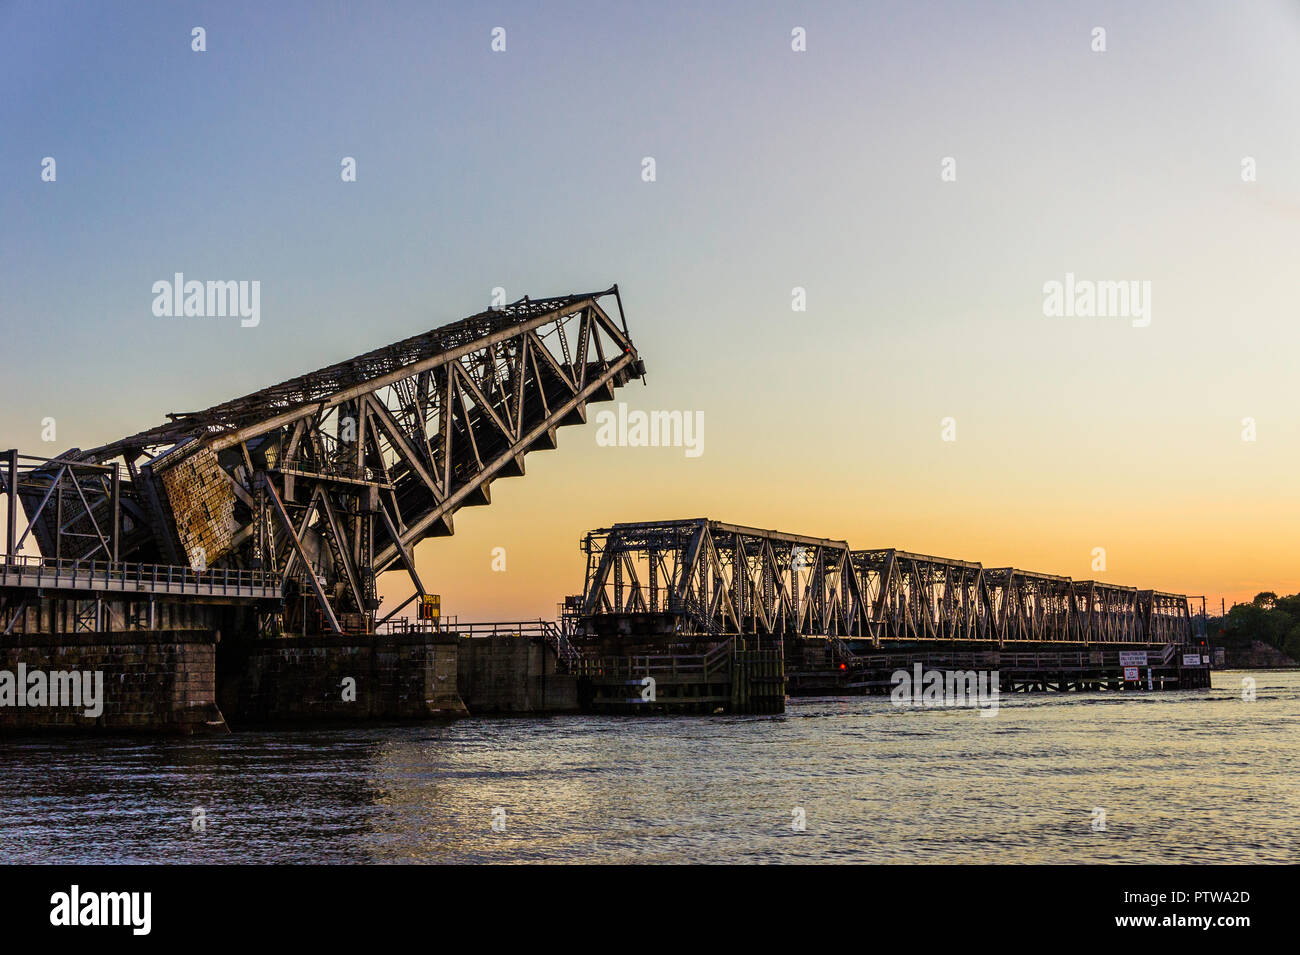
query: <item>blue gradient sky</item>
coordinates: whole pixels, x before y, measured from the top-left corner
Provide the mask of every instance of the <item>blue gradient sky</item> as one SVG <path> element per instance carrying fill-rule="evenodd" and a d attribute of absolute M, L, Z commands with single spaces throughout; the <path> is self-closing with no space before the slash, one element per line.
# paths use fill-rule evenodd
<path fill-rule="evenodd" d="M 537 4 L 0 4 L 0 325 L 4 352 L 0 444 L 39 454 L 94 445 L 485 308 L 495 285 L 512 299 L 619 285 L 650 380 L 621 394 L 636 407 L 705 411 L 706 454 L 689 460 L 677 449 L 597 448 L 594 424 L 561 432 L 559 453 L 529 456 L 529 477 L 494 487 L 494 505 L 459 516 L 456 538 L 421 545 L 419 561 L 450 612 L 472 617 L 542 614 L 581 585 L 580 533 L 611 521 L 698 515 L 1083 577 L 1243 600 L 1259 589 L 1300 590 L 1297 262 L 1300 258 L 1300 7 L 1295 3 L 736 3 L 676 11 L 661 5 Z M 1043 317 L 1042 284 L 1066 274 L 1153 282 L 1153 323 Z M 180 270 L 190 278 L 261 280 L 262 323 L 153 317 L 151 284 Z M 43 417 L 58 419 L 58 447 L 40 442 Z M 490 572 L 491 546 L 511 554 L 507 574 Z M 808 288 L 808 312 L 790 312 L 791 287 Z M 358 182 L 340 182 L 341 157 L 357 158 Z M 1241 182 L 1241 157 L 1257 158 L 1259 182 Z M 56 157 L 58 182 L 40 182 L 41 157 Z M 1108 29 L 1108 52 L 1090 52 L 1092 27 Z M 940 182 L 941 157 L 957 158 L 958 181 Z M 641 157 L 656 157 L 658 182 L 640 181 Z M 507 53 L 490 52 L 492 27 L 507 28 Z M 939 441 L 943 416 L 957 418 L 958 441 Z M 1107 547 L 1108 572 L 1090 572 L 1094 546 Z M 794 25 L 808 30 L 807 53 L 789 49 Z M 207 53 L 189 49 L 194 25 L 207 28 Z M 1240 440 L 1245 416 L 1257 419 L 1258 441 Z"/>

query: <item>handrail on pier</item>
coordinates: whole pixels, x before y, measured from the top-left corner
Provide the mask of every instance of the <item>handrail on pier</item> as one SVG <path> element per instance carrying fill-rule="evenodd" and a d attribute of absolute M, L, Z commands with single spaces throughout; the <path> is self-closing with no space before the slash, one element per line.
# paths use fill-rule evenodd
<path fill-rule="evenodd" d="M 545 641 L 564 665 L 571 670 L 578 665 L 582 655 L 564 632 L 555 622 L 543 619 L 515 621 L 471 622 L 461 623 L 454 617 L 444 617 L 434 620 L 413 620 L 409 618 L 395 618 L 380 625 L 380 632 L 392 634 L 421 633 L 448 633 L 470 638 L 482 638 L 500 636 L 529 637 Z"/>
<path fill-rule="evenodd" d="M 128 584 L 134 584 L 137 590 L 243 596 L 254 590 L 279 590 L 280 576 L 267 570 L 223 567 L 195 569 L 185 565 L 151 564 L 40 557 L 31 555 L 0 555 L 0 585 L 65 589 L 126 590 Z"/>

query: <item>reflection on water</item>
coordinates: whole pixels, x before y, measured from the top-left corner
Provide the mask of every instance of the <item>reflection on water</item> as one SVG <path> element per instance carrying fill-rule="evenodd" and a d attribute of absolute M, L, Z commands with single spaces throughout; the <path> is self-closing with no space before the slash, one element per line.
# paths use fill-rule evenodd
<path fill-rule="evenodd" d="M 682 861 L 985 862 L 1300 862 L 1300 672 L 1257 672 L 1257 700 L 1241 700 L 1241 672 L 1215 673 L 1213 690 L 1144 694 L 1044 694 L 1005 696 L 995 719 L 971 711 L 897 709 L 884 698 L 795 700 L 780 717 L 467 719 L 453 724 L 253 733 L 193 741 L 13 739 L 0 742 L 5 787 L 0 798 L 0 860 L 7 862 L 678 862 Z M 1106 832 L 1093 831 L 1093 807 L 1106 810 Z M 195 807 L 206 810 L 206 831 L 191 831 Z M 791 830 L 794 807 L 806 812 L 806 831 Z M 504 832 L 491 828 L 496 807 L 505 810 Z"/>

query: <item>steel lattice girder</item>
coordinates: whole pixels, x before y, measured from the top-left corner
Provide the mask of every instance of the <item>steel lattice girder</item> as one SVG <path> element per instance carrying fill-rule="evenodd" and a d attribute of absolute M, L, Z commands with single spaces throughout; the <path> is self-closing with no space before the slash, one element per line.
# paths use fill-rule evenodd
<path fill-rule="evenodd" d="M 399 566 L 408 572 L 418 593 L 425 592 L 414 567 L 413 547 L 422 538 L 450 534 L 456 509 L 490 503 L 489 485 L 498 478 L 522 475 L 527 451 L 555 448 L 557 428 L 586 421 L 586 404 L 613 399 L 616 388 L 644 375 L 644 367 L 628 335 L 616 286 L 605 291 L 517 301 L 199 412 L 172 414 L 168 423 L 84 453 L 73 450 L 67 457 L 98 464 L 121 462 L 131 475 L 121 488 L 123 503 L 148 533 L 136 537 L 120 559 L 272 569 L 312 596 L 326 626 L 338 631 L 343 613 L 373 624 L 376 573 Z M 600 305 L 608 296 L 620 305 L 618 322 Z"/>
<path fill-rule="evenodd" d="M 1001 645 L 1010 642 L 1073 642 L 1071 627 L 1071 610 L 1074 597 L 1073 582 L 1069 577 L 1036 573 L 1015 568 L 994 568 L 985 571 L 994 636 Z"/>
<path fill-rule="evenodd" d="M 1088 581 L 1073 581 L 1072 591 L 1073 599 L 1071 606 L 1073 630 L 1083 642 L 1134 642 L 1143 638 L 1138 623 L 1137 589 Z"/>
<path fill-rule="evenodd" d="M 716 634 L 750 633 L 765 634 L 814 632 L 847 637 L 858 636 L 866 612 L 846 542 L 788 534 L 698 519 L 621 525 L 590 532 L 586 537 L 587 569 L 582 612 L 587 619 L 602 615 L 661 615 L 669 628 Z"/>
<path fill-rule="evenodd" d="M 1137 595 L 1138 621 L 1146 642 L 1157 643 L 1181 642 L 1184 634 L 1191 633 L 1191 617 L 1187 599 L 1181 595 L 1152 591 L 1139 591 Z"/>
<path fill-rule="evenodd" d="M 893 639 L 988 639 L 990 623 L 983 570 L 978 563 L 921 555 L 890 549 L 852 552 L 852 559 L 871 610 L 871 620 L 880 624 L 886 637 Z"/>
<path fill-rule="evenodd" d="M 918 640 L 1108 644 L 1189 642 L 1192 634 L 1187 597 L 1010 568 L 986 568 L 975 562 L 922 555 L 894 549 L 850 550 L 845 542 L 739 526 L 699 519 L 619 524 L 589 532 L 584 541 L 587 563 L 582 609 L 584 624 L 592 633 L 617 629 L 619 617 L 660 615 L 667 629 L 699 634 L 750 633 L 900 641 Z"/>
<path fill-rule="evenodd" d="M 119 469 L 84 461 L 75 450 L 57 458 L 36 458 L 12 451 L 5 455 L 7 467 L 0 468 L 0 495 L 6 499 L 7 505 L 5 554 L 19 554 L 29 537 L 35 540 L 42 554 L 54 558 L 105 562 L 116 560 L 126 534 L 128 545 L 147 533 L 137 515 L 127 514 L 124 520 L 120 506 L 121 483 Z M 18 534 L 17 506 L 21 502 L 27 527 Z"/>

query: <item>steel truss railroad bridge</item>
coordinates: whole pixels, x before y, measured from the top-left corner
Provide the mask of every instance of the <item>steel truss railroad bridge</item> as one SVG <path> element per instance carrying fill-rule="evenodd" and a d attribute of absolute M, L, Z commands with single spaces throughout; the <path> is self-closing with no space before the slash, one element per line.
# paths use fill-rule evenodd
<path fill-rule="evenodd" d="M 622 524 L 589 532 L 583 544 L 588 561 L 578 626 L 586 636 L 681 633 L 719 641 L 733 635 L 827 637 L 843 648 L 846 641 L 865 641 L 878 648 L 883 641 L 966 641 L 999 645 L 1040 643 L 1165 645 L 1192 642 L 1191 617 L 1186 596 L 1008 568 L 985 568 L 979 563 L 916 554 L 893 549 L 855 550 L 844 542 L 698 519 Z"/>
<path fill-rule="evenodd" d="M 250 601 L 274 596 L 280 609 L 259 618 L 265 632 L 372 632 L 377 624 L 376 575 L 389 569 L 406 570 L 416 593 L 386 616 L 393 616 L 426 590 L 414 566 L 414 546 L 425 537 L 451 535 L 455 510 L 489 503 L 492 481 L 523 474 L 526 452 L 556 448 L 558 427 L 585 422 L 587 403 L 612 400 L 616 389 L 646 372 L 628 334 L 617 285 L 604 291 L 516 301 L 205 410 L 171 414 L 167 423 L 89 451 L 73 449 L 52 458 L 29 458 L 12 451 L 0 463 L 0 501 L 7 511 L 0 631 L 13 627 L 31 596 L 55 589 L 217 594 Z M 29 536 L 38 542 L 41 558 L 20 556 Z M 617 321 L 601 304 L 617 304 Z M 19 502 L 27 522 L 20 535 Z"/>

